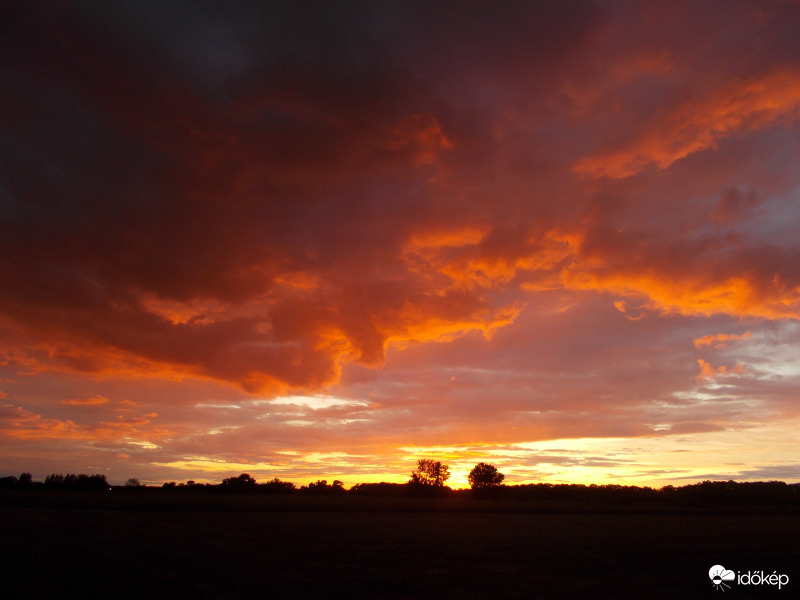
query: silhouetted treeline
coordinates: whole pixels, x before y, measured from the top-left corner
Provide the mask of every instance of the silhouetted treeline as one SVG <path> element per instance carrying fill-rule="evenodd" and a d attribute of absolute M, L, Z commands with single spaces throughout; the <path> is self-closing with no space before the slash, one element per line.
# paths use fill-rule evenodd
<path fill-rule="evenodd" d="M 705 481 L 700 483 L 676 488 L 668 486 L 658 491 L 667 498 L 673 496 L 685 502 L 694 504 L 705 503 L 714 504 L 718 503 L 752 505 L 792 504 L 800 506 L 800 484 L 790 484 L 780 481 L 756 482 L 713 481 Z"/>
<path fill-rule="evenodd" d="M 107 490 L 111 487 L 108 483 L 105 475 L 100 474 L 90 475 L 80 474 L 76 475 L 74 474 L 60 475 L 52 474 L 45 479 L 44 488 L 63 489 L 88 490 L 98 490 L 103 491 Z"/>
<path fill-rule="evenodd" d="M 572 502 L 586 504 L 701 506 L 729 505 L 734 506 L 800 506 L 800 484 L 790 484 L 780 481 L 752 482 L 708 481 L 676 487 L 670 485 L 660 488 L 614 485 L 594 485 L 537 483 L 517 485 L 497 485 L 486 489 L 454 490 L 446 486 L 427 486 L 410 483 L 362 483 L 353 485 L 348 491 L 338 479 L 331 484 L 323 479 L 298 488 L 295 484 L 275 478 L 259 484 L 250 474 L 244 474 L 228 478 L 217 484 L 204 484 L 191 481 L 184 483 L 169 482 L 160 487 L 133 485 L 113 486 L 113 490 L 142 493 L 198 493 L 333 495 L 356 497 L 442 497 L 457 498 L 466 497 L 491 500 Z M 18 477 L 10 476 L 0 478 L 0 489 L 53 490 L 112 490 L 104 475 L 48 475 L 44 482 L 33 482 L 30 474 L 24 473 Z"/>
<path fill-rule="evenodd" d="M 112 488 L 108 483 L 105 475 L 97 474 L 93 475 L 79 474 L 69 474 L 65 475 L 57 474 L 52 474 L 47 476 L 44 482 L 33 482 L 31 475 L 27 473 L 22 473 L 19 478 L 12 476 L 0 478 L 0 489 L 51 489 L 74 490 L 99 490 L 106 491 Z"/>
<path fill-rule="evenodd" d="M 32 487 L 35 485 L 41 486 L 41 483 L 35 484 L 32 481 L 32 476 L 28 473 L 22 473 L 19 478 L 12 476 L 8 476 L 0 478 L 0 489 L 24 489 Z"/>
<path fill-rule="evenodd" d="M 382 483 L 362 483 L 352 486 L 348 492 L 348 494 L 367 497 L 387 497 L 407 495 L 414 488 L 408 484 L 380 482 Z"/>
<path fill-rule="evenodd" d="M 347 492 L 342 481 L 336 480 L 331 484 L 324 480 L 319 480 L 297 488 L 294 483 L 281 480 L 276 477 L 264 483 L 259 483 L 249 474 L 243 473 L 236 477 L 225 478 L 220 484 L 200 484 L 190 481 L 185 484 L 173 482 L 163 484 L 162 489 L 182 491 L 201 491 L 231 493 L 264 494 L 272 495 L 298 493 L 321 495 L 328 494 L 343 494 Z"/>
<path fill-rule="evenodd" d="M 565 501 L 584 503 L 635 504 L 654 503 L 696 506 L 724 504 L 731 505 L 800 505 L 800 484 L 789 484 L 779 481 L 757 482 L 709 481 L 678 487 L 668 486 L 661 488 L 630 486 L 611 484 L 605 485 L 555 484 L 545 483 L 514 485 L 499 485 L 484 489 L 454 490 L 446 486 L 427 486 L 414 483 L 359 483 L 346 490 L 340 480 L 332 483 L 322 480 L 298 488 L 293 484 L 276 478 L 260 484 L 246 474 L 224 480 L 221 484 L 189 485 L 182 488 L 179 484 L 175 489 L 199 490 L 218 492 L 277 494 L 345 495 L 364 497 L 469 497 L 478 499 L 532 501 L 536 500 Z"/>
<path fill-rule="evenodd" d="M 800 484 L 790 484 L 780 481 L 754 482 L 705 481 L 680 487 L 667 486 L 660 488 L 614 485 L 601 485 L 555 484 L 543 483 L 507 486 L 503 485 L 484 490 L 472 490 L 473 496 L 494 499 L 509 499 L 525 501 L 538 500 L 568 501 L 586 503 L 640 504 L 651 503 L 692 506 L 713 505 L 800 505 Z"/>

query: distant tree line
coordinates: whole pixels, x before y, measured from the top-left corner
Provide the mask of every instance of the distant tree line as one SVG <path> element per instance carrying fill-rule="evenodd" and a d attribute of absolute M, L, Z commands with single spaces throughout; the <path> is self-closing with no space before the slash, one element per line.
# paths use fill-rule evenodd
<path fill-rule="evenodd" d="M 77 490 L 108 490 L 112 487 L 108 483 L 105 475 L 99 474 L 92 475 L 80 474 L 70 474 L 64 475 L 58 474 L 51 474 L 46 477 L 44 482 L 33 482 L 30 473 L 22 473 L 19 478 L 13 476 L 9 476 L 0 478 L 0 489 L 35 489 L 39 488 L 48 489 Z"/>
<path fill-rule="evenodd" d="M 127 492 L 153 492 L 157 490 L 200 493 L 342 495 L 357 497 L 461 497 L 466 495 L 491 500 L 545 501 L 626 505 L 649 503 L 688 506 L 739 505 L 783 505 L 800 506 L 800 484 L 789 484 L 779 481 L 742 482 L 728 481 L 708 481 L 676 487 L 670 485 L 660 488 L 615 485 L 550 484 L 546 483 L 503 485 L 504 477 L 493 465 L 481 462 L 474 467 L 467 478 L 472 490 L 453 490 L 445 485 L 449 477 L 449 466 L 430 459 L 419 459 L 407 483 L 359 483 L 346 490 L 342 481 L 319 480 L 297 488 L 293 483 L 276 478 L 260 483 L 247 473 L 223 479 L 220 484 L 201 484 L 190 480 L 185 483 L 168 482 L 159 487 L 141 485 L 137 479 L 131 478 L 124 485 L 112 488 Z M 28 472 L 18 476 L 0 477 L 0 489 L 86 490 L 91 491 L 112 489 L 104 475 L 50 474 L 41 482 L 34 482 Z"/>

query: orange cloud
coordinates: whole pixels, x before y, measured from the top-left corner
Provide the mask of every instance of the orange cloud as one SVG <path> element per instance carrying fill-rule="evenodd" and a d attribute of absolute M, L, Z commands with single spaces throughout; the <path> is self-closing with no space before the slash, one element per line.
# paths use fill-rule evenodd
<path fill-rule="evenodd" d="M 646 125 L 637 137 L 619 149 L 604 151 L 580 160 L 573 168 L 578 174 L 619 179 L 632 176 L 653 165 L 660 169 L 666 169 L 675 162 L 691 154 L 715 147 L 719 140 L 737 133 L 767 127 L 779 122 L 795 121 L 800 115 L 800 73 L 790 69 L 744 80 L 734 81 L 707 97 L 689 101 L 669 110 Z"/>
<path fill-rule="evenodd" d="M 112 376 L 126 378 L 138 378 L 143 377 L 176 381 L 188 377 L 208 378 L 196 369 L 151 359 L 135 353 L 85 340 L 81 342 L 53 339 L 56 332 L 50 332 L 50 341 L 38 341 L 26 343 L 24 339 L 16 340 L 14 345 L 4 347 L 0 346 L 0 355 L 21 372 L 30 375 L 41 374 L 49 372 L 68 372 L 90 373 L 100 376 Z M 61 401 L 65 404 L 78 404 L 86 399 Z"/>
<path fill-rule="evenodd" d="M 89 398 L 81 399 L 76 399 L 62 400 L 61 404 L 80 406 L 100 405 L 109 403 L 109 399 L 105 397 L 97 395 Z"/>
<path fill-rule="evenodd" d="M 729 342 L 748 339 L 752 335 L 750 331 L 748 331 L 741 335 L 731 334 L 710 334 L 693 340 L 694 346 L 699 349 L 707 346 L 717 348 L 724 348 L 728 346 Z"/>
<path fill-rule="evenodd" d="M 622 300 L 618 300 L 613 303 L 615 308 L 624 315 L 628 320 L 635 321 L 643 319 L 647 314 L 646 305 L 635 307 L 629 307 L 626 301 Z M 632 312 L 637 311 L 639 312 Z"/>
<path fill-rule="evenodd" d="M 490 232 L 490 227 L 484 226 L 469 225 L 462 228 L 450 229 L 444 228 L 428 231 L 424 230 L 413 232 L 404 249 L 404 255 L 410 255 L 418 253 L 424 253 L 437 248 L 456 248 L 477 245 Z"/>
<path fill-rule="evenodd" d="M 167 320 L 174 325 L 181 325 L 189 323 L 212 323 L 221 315 L 225 314 L 225 305 L 217 301 L 193 299 L 185 302 L 178 301 L 173 299 L 160 298 L 152 295 L 142 295 L 139 300 L 142 307 L 148 312 Z"/>
<path fill-rule="evenodd" d="M 617 272 L 601 269 L 594 270 L 583 268 L 581 263 L 576 263 L 562 273 L 563 284 L 569 289 L 606 291 L 618 295 L 648 298 L 641 306 L 665 314 L 700 315 L 726 314 L 740 316 L 753 316 L 771 319 L 800 318 L 800 286 L 783 286 L 777 278 L 770 282 L 759 281 L 750 272 L 715 279 L 714 274 L 694 274 L 690 272 L 678 277 L 673 277 L 657 270 L 643 268 Z"/>
<path fill-rule="evenodd" d="M 402 347 L 411 342 L 444 342 L 456 339 L 471 331 L 480 331 L 486 339 L 490 339 L 496 330 L 511 324 L 524 308 L 524 304 L 516 302 L 504 307 L 497 309 L 486 308 L 479 312 L 466 315 L 464 319 L 455 318 L 448 320 L 427 317 L 420 313 L 419 319 L 409 319 L 410 325 L 395 334 L 388 337 L 389 343 Z M 410 312 L 419 312 L 419 307 L 409 307 Z M 446 296 L 442 301 L 447 302 Z"/>
<path fill-rule="evenodd" d="M 698 364 L 700 368 L 700 372 L 695 379 L 700 386 L 719 377 L 726 377 L 736 375 L 745 375 L 749 372 L 740 362 L 732 367 L 722 365 L 715 368 L 709 363 L 702 359 L 698 359 Z"/>
<path fill-rule="evenodd" d="M 95 425 L 80 425 L 69 419 L 65 420 L 46 418 L 17 406 L 7 404 L 0 407 L 0 435 L 23 440 L 37 439 L 99 441 L 122 441 L 126 439 L 142 442 L 156 441 L 174 434 L 174 432 L 159 428 L 147 427 L 151 422 L 152 415 L 141 417 L 125 417 L 119 414 L 118 421 L 102 421 Z"/>
<path fill-rule="evenodd" d="M 467 228 L 459 231 L 444 230 L 439 233 L 413 237 L 404 249 L 404 257 L 411 269 L 427 274 L 438 273 L 446 276 L 458 289 L 492 288 L 508 284 L 521 272 L 529 272 L 538 282 L 551 275 L 571 253 L 569 238 L 557 229 L 540 233 L 532 233 L 520 228 L 505 228 L 487 229 Z"/>

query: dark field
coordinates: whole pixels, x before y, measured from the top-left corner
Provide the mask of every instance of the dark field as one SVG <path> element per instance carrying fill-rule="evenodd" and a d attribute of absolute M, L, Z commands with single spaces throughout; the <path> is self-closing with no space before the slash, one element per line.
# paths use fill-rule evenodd
<path fill-rule="evenodd" d="M 690 512 L 639 510 L 635 507 L 606 507 L 602 511 L 574 505 L 559 511 L 557 506 L 526 503 L 377 498 L 307 499 L 133 495 L 124 496 L 61 493 L 58 497 L 39 494 L 0 497 L 0 554 L 3 598 L 522 598 L 800 598 L 800 516 L 795 514 Z M 707 571 L 715 563 L 741 572 L 749 569 L 788 574 L 791 582 L 780 591 L 774 586 L 734 586 L 724 593 L 713 589 Z"/>

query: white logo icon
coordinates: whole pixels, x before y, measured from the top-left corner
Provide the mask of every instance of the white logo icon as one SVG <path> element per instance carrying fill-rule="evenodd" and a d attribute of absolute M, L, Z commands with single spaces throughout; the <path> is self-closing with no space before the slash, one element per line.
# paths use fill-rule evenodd
<path fill-rule="evenodd" d="M 735 580 L 735 576 L 734 571 L 725 569 L 722 565 L 713 565 L 709 571 L 709 577 L 711 580 L 714 587 L 719 590 L 725 591 L 724 588 L 730 588 L 730 585 L 724 582 Z"/>

